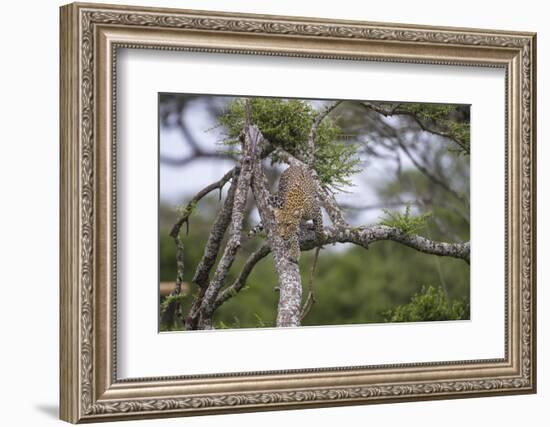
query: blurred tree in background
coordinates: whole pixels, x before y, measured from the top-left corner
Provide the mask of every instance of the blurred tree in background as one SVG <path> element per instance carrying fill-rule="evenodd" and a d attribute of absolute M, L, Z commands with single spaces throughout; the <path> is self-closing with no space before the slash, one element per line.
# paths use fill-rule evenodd
<path fill-rule="evenodd" d="M 322 183 L 333 192 L 348 221 L 354 226 L 384 224 L 437 241 L 452 242 L 469 242 L 469 106 L 343 101 L 319 127 L 316 169 Z M 469 319 L 469 265 L 460 259 L 426 254 L 392 241 L 382 241 L 371 244 L 368 250 L 349 244 L 328 245 L 321 250 L 315 276 L 315 303 L 301 325 L 333 325 L 395 321 Z M 220 163 L 219 179 L 239 156 L 238 137 L 243 125 L 244 105 L 242 98 L 165 94 L 160 99 L 161 188 L 159 262 L 161 282 L 174 282 L 177 274 L 175 243 L 169 233 L 179 216 L 177 207 L 186 205 L 203 185 L 184 173 L 191 163 L 202 165 Z M 215 311 L 214 324 L 216 328 L 274 327 L 279 294 L 275 290 L 277 278 L 270 255 L 257 263 L 237 297 L 231 298 Z M 253 122 L 257 124 L 265 137 L 295 155 L 306 149 L 309 125 L 323 105 L 323 101 L 312 101 L 254 98 L 252 102 Z M 203 198 L 190 216 L 189 235 L 181 234 L 185 244 L 183 281 L 191 285 L 178 298 L 183 314 L 190 309 L 197 291 L 192 282 L 194 271 L 200 261 L 216 214 L 223 202 L 222 192 Z M 244 242 L 227 277 L 227 284 L 234 281 L 248 258 L 262 243 L 258 238 L 247 238 Z M 304 252 L 299 261 L 305 295 L 313 258 L 313 252 Z M 181 170 L 179 192 L 162 182 L 164 168 Z M 251 230 L 259 221 L 253 201 L 248 202 L 244 230 Z M 175 316 L 161 319 L 161 330 L 184 330 L 182 319 Z M 265 166 L 272 185 L 282 169 L 279 158 L 275 156 Z M 180 148 L 164 149 L 163 137 L 175 131 L 183 143 Z M 171 297 L 160 296 L 161 313 Z M 200 114 L 204 125 L 196 125 Z"/>

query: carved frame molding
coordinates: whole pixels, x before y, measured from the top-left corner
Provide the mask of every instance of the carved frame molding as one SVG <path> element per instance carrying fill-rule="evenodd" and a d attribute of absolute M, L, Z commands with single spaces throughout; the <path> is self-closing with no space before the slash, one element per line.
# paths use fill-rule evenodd
<path fill-rule="evenodd" d="M 534 392 L 536 383 L 535 300 L 535 195 L 535 34 L 467 29 L 429 27 L 303 18 L 85 4 L 73 4 L 61 7 L 61 84 L 60 88 L 61 182 L 61 270 L 60 321 L 61 418 L 74 423 L 78 422 L 292 408 Z M 116 128 L 116 49 L 122 47 L 272 55 L 437 64 L 505 67 L 507 75 L 506 102 L 506 199 L 506 358 L 501 359 L 369 367 L 321 369 L 166 378 L 147 378 L 124 381 L 116 379 L 116 286 L 116 226 L 116 153 L 113 148 Z"/>

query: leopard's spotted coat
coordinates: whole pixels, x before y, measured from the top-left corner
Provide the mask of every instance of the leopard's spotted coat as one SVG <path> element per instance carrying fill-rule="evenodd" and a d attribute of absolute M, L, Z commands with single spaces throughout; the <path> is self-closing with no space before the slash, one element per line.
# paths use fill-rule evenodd
<path fill-rule="evenodd" d="M 300 254 L 299 238 L 301 225 L 308 220 L 312 220 L 314 225 L 316 236 L 322 235 L 323 231 L 322 215 L 320 206 L 317 195 L 317 188 L 315 179 L 311 172 L 307 167 L 303 166 L 291 165 L 282 174 L 279 181 L 278 192 L 272 199 L 272 203 L 275 208 L 275 212 L 277 225 L 277 233 L 289 246 L 291 259 L 298 261 Z"/>

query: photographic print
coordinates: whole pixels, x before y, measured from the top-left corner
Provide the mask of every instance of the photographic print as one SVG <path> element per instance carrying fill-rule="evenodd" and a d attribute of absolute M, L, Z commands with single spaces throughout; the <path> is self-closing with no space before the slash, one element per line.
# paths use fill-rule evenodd
<path fill-rule="evenodd" d="M 160 93 L 159 107 L 159 331 L 365 324 L 371 323 L 469 320 L 470 313 L 470 211 L 470 105 L 350 100 L 322 100 Z"/>

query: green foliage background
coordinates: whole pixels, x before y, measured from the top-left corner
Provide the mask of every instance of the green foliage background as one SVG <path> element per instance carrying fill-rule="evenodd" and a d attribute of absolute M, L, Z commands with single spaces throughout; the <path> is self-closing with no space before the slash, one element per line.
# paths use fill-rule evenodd
<path fill-rule="evenodd" d="M 415 295 L 422 292 L 423 286 L 430 285 L 443 290 L 441 283 L 445 284 L 450 301 L 464 301 L 464 306 L 469 305 L 469 267 L 465 262 L 451 258 L 427 255 L 394 242 L 374 242 L 368 250 L 351 245 L 345 245 L 337 251 L 325 249 L 320 252 L 314 283 L 317 301 L 304 321 L 303 325 L 329 325 L 388 322 L 388 312 L 402 305 L 408 304 Z M 274 289 L 277 283 L 272 256 L 268 256 L 258 263 L 248 280 L 246 288 L 219 308 L 215 315 L 215 323 L 218 328 L 229 327 L 274 327 L 278 294 Z M 190 267 L 185 270 L 185 281 L 190 284 L 193 272 L 191 267 L 198 264 L 208 236 L 209 226 L 214 218 L 204 215 L 192 216 L 189 236 L 184 239 L 193 243 L 185 246 L 185 264 Z M 176 274 L 174 241 L 168 235 L 169 229 L 162 227 L 160 237 L 160 281 L 173 281 Z M 258 247 L 259 241 L 246 243 L 230 272 L 228 283 L 232 282 L 249 254 Z M 305 297 L 313 256 L 313 250 L 302 254 L 300 265 Z M 194 298 L 190 295 L 182 299 L 183 311 L 187 312 Z M 183 329 L 179 320 L 173 328 L 161 324 L 161 330 Z M 165 217 L 173 216 L 172 209 L 162 207 Z M 210 198 L 206 204 L 212 206 L 218 205 L 217 198 Z M 469 313 L 465 308 L 463 318 L 469 318 Z M 417 319 L 394 321 L 413 321 Z"/>

